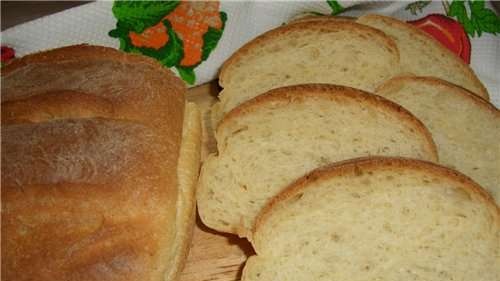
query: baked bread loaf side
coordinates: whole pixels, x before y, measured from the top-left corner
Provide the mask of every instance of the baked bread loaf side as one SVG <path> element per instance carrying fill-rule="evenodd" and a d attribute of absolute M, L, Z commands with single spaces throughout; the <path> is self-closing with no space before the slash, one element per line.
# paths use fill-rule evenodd
<path fill-rule="evenodd" d="M 500 111 L 493 105 L 462 88 L 437 78 L 423 77 L 400 77 L 391 79 L 382 85 L 375 93 L 400 104 L 411 112 L 425 124 L 432 134 L 437 146 L 440 162 L 469 176 L 492 194 L 500 205 Z"/>
<path fill-rule="evenodd" d="M 353 160 L 317 170 L 299 179 L 272 200 L 262 211 L 255 226 L 252 243 L 257 255 L 249 258 L 243 271 L 242 281 L 269 280 L 384 280 L 389 281 L 412 280 L 440 281 L 445 280 L 463 280 L 490 281 L 497 280 L 500 275 L 500 213 L 492 198 L 470 179 L 452 170 L 428 162 L 398 158 L 370 158 Z"/>
<path fill-rule="evenodd" d="M 232 55 L 224 64 L 220 72 L 219 82 L 223 89 L 219 96 L 220 102 L 215 105 L 212 110 L 214 124 L 221 120 L 223 115 L 239 104 L 271 89 L 283 86 L 308 83 L 325 83 L 342 85 L 372 91 L 382 82 L 399 72 L 399 54 L 396 46 L 392 39 L 374 28 L 348 21 L 329 21 L 327 22 L 300 22 L 279 27 L 263 34 L 246 44 Z"/>
<path fill-rule="evenodd" d="M 152 59 L 123 53 L 106 47 L 77 45 L 34 54 L 16 60 L 2 68 L 2 177 L 2 280 L 174 280 L 187 254 L 194 218 L 194 184 L 197 178 L 200 144 L 200 117 L 195 105 L 185 103 L 185 87 L 182 81 Z"/>
<path fill-rule="evenodd" d="M 314 169 L 329 163 L 361 156 L 378 155 L 401 156 L 436 161 L 437 157 L 434 144 L 428 131 L 415 117 L 402 108 L 383 98 L 356 89 L 339 86 L 320 84 L 309 84 L 277 88 L 246 102 L 235 108 L 224 117 L 215 133 L 219 155 L 211 155 L 203 164 L 197 192 L 198 208 L 201 219 L 208 226 L 220 231 L 235 233 L 241 236 L 248 236 L 256 215 L 268 200 L 293 181 Z"/>
<path fill-rule="evenodd" d="M 486 99 L 490 99 L 486 89 L 470 67 L 461 59 L 445 47 L 439 42 L 424 32 L 411 25 L 390 17 L 372 14 L 359 17 L 357 22 L 363 24 L 379 29 L 391 37 L 396 43 L 400 53 L 401 69 L 403 73 L 421 76 L 433 76 L 450 82 L 463 87 L 480 96 Z"/>

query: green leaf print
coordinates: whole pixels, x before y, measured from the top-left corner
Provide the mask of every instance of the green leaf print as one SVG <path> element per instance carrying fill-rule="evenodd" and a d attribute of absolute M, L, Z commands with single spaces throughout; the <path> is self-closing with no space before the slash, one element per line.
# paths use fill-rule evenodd
<path fill-rule="evenodd" d="M 175 67 L 183 80 L 190 84 L 195 84 L 196 77 L 194 69 L 209 57 L 211 53 L 216 47 L 222 36 L 227 18 L 227 14 L 221 11 L 213 13 L 209 10 L 196 10 L 195 3 L 175 1 L 152 1 L 120 0 L 114 2 L 112 10 L 113 14 L 117 19 L 116 28 L 110 31 L 109 36 L 117 38 L 120 44 L 120 49 L 126 52 L 142 54 L 156 59 L 163 65 L 167 67 Z M 195 28 L 208 25 L 203 34 L 197 34 L 193 32 L 182 27 Z M 186 52 L 194 52 L 186 55 L 194 54 L 194 61 L 184 62 Z M 216 24 L 209 24 L 210 20 L 219 20 L 219 16 L 222 23 L 219 28 L 215 28 Z M 202 44 L 197 45 L 195 50 L 192 45 L 183 45 L 198 40 L 203 40 Z M 148 40 L 157 38 L 154 36 L 162 36 L 160 41 L 153 45 Z M 219 3 L 210 6 L 218 9 Z M 181 62 L 185 64 L 190 66 L 181 66 Z M 151 29 L 145 30 L 150 27 L 156 27 Z M 175 13 L 170 17 L 171 12 Z"/>
<path fill-rule="evenodd" d="M 192 85 L 195 83 L 196 77 L 194 72 L 193 67 L 186 67 L 176 66 L 176 68 L 180 75 L 182 79 L 188 83 L 188 84 Z"/>
<path fill-rule="evenodd" d="M 494 34 L 500 33 L 500 18 L 491 10 L 485 7 L 485 1 L 458 1 L 454 0 L 450 5 L 447 15 L 456 18 L 464 28 L 467 33 L 471 36 L 481 36 L 483 32 Z M 470 12 L 467 11 L 466 2 Z"/>
<path fill-rule="evenodd" d="M 157 24 L 164 16 L 172 11 L 181 1 L 115 1 L 112 10 L 113 14 L 116 18 L 126 29 L 131 30 L 137 33 L 141 33 L 146 28 Z"/>
<path fill-rule="evenodd" d="M 225 27 L 225 23 L 227 19 L 227 17 L 226 13 L 222 12 L 220 12 L 222 22 L 222 26 L 221 30 L 210 27 L 209 27 L 208 31 L 204 34 L 203 39 L 202 56 L 201 61 L 205 61 L 213 50 L 214 50 L 222 36 Z"/>
<path fill-rule="evenodd" d="M 327 4 L 331 7 L 332 10 L 331 15 L 336 15 L 344 11 L 345 9 L 337 2 L 339 1 L 333 0 L 326 0 Z"/>

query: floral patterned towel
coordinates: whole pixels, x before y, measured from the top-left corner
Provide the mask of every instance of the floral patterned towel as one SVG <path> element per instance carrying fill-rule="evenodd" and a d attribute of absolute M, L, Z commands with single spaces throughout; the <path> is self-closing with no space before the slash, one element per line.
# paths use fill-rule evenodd
<path fill-rule="evenodd" d="M 128 52 L 139 53 L 155 58 L 167 67 L 173 70 L 190 85 L 197 85 L 215 79 L 222 63 L 236 50 L 247 41 L 268 30 L 283 24 L 300 15 L 306 13 L 351 16 L 355 17 L 367 13 L 375 13 L 393 16 L 414 25 L 431 35 L 456 54 L 472 67 L 488 89 L 493 103 L 499 108 L 500 99 L 500 18 L 487 1 L 418 1 L 408 2 L 328 1 L 266 1 L 189 2 L 181 1 L 135 1 L 95 2 L 77 7 L 11 28 L 2 32 L 2 63 L 16 55 L 20 56 L 45 49 L 74 44 L 85 43 L 114 47 Z"/>

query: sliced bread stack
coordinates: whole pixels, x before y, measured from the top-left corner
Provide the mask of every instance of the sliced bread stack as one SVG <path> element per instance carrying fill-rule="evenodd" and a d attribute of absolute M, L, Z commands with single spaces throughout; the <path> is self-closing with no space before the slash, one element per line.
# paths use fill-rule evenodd
<path fill-rule="evenodd" d="M 465 88 L 485 99 L 489 99 L 488 92 L 471 68 L 452 52 L 424 32 L 411 25 L 392 18 L 378 15 L 365 15 L 355 21 L 344 18 L 328 17 L 308 17 L 274 29 L 259 36 L 242 47 L 225 62 L 220 73 L 219 82 L 223 89 L 219 96 L 219 102 L 215 104 L 212 110 L 212 122 L 216 125 L 227 112 L 243 102 L 276 87 L 308 83 L 331 83 L 372 91 L 385 80 L 398 75 L 412 75 L 437 77 Z"/>
<path fill-rule="evenodd" d="M 462 88 L 437 78 L 425 77 L 398 77 L 388 81 L 378 88 L 375 93 L 391 100 L 401 105 L 412 113 L 423 122 L 430 131 L 437 146 L 440 163 L 466 174 L 489 191 L 500 205 L 500 112 L 496 107 L 485 100 Z"/>
<path fill-rule="evenodd" d="M 202 220 L 208 227 L 249 238 L 258 255 L 249 259 L 243 273 L 243 281 L 268 280 L 464 280 L 497 281 L 500 273 L 500 216 L 498 208 L 490 194 L 467 176 L 485 186 L 494 196 L 499 197 L 499 114 L 497 109 L 487 102 L 487 91 L 468 66 L 429 36 L 404 23 L 381 16 L 363 16 L 356 21 L 343 19 L 304 19 L 265 33 L 245 45 L 224 64 L 220 74 L 220 102 L 213 107 L 212 116 L 218 152 L 207 159 L 202 168 L 198 188 L 198 209 Z M 438 153 L 446 167 L 430 163 L 438 161 Z M 434 76 L 428 79 L 408 75 Z M 449 168 L 461 170 L 466 176 Z"/>
<path fill-rule="evenodd" d="M 218 126 L 215 136 L 217 141 L 218 155 L 213 155 L 203 164 L 198 190 L 198 207 L 202 221 L 209 227 L 222 231 L 248 236 L 255 217 L 266 202 L 289 184 L 306 173 L 318 167 L 334 162 L 357 157 L 375 155 L 402 156 L 433 161 L 437 160 L 435 146 L 427 129 L 412 115 L 402 108 L 387 100 L 360 90 L 339 86 L 314 84 L 277 88 L 242 104 L 228 113 Z"/>
<path fill-rule="evenodd" d="M 317 170 L 298 180 L 272 200 L 260 213 L 253 234 L 253 244 L 257 255 L 249 258 L 244 269 L 242 281 L 281 280 L 294 281 L 312 280 L 316 281 L 337 280 L 382 280 L 387 281 L 418 280 L 433 281 L 454 280 L 497 281 L 500 275 L 500 215 L 499 210 L 489 195 L 470 179 L 449 169 L 425 162 L 406 159 L 373 158 L 353 160 Z"/>

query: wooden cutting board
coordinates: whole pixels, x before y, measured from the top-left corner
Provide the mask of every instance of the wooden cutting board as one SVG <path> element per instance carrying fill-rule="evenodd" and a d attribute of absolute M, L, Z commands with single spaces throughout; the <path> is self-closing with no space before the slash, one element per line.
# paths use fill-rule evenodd
<path fill-rule="evenodd" d="M 179 281 L 227 281 L 240 280 L 242 269 L 247 257 L 254 254 L 251 245 L 246 239 L 242 239 L 234 235 L 219 233 L 210 229 L 203 225 L 198 217 L 194 232 L 192 244 L 186 265 Z M 216 151 L 216 146 L 209 120 L 209 109 L 216 100 L 216 96 L 220 89 L 219 89 L 216 81 L 189 89 L 187 97 L 188 101 L 195 102 L 202 111 L 203 125 L 202 162 L 210 152 Z"/>

